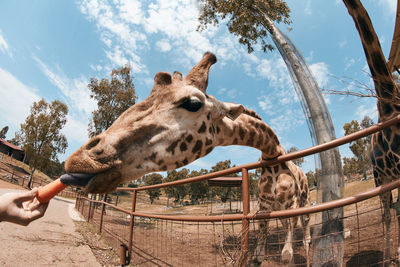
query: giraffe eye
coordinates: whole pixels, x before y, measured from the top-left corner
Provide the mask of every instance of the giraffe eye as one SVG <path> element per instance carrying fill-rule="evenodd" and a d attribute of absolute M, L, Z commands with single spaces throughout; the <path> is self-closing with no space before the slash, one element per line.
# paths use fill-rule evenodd
<path fill-rule="evenodd" d="M 196 112 L 202 107 L 203 103 L 198 99 L 187 98 L 177 107 L 182 108 L 183 108 L 189 111 L 190 112 Z"/>

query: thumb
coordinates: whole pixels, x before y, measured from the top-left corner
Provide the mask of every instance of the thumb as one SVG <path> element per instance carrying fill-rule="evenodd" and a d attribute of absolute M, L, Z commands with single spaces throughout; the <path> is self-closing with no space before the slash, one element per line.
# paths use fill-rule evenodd
<path fill-rule="evenodd" d="M 19 194 L 15 199 L 17 201 L 24 202 L 30 200 L 32 200 L 37 194 L 38 190 L 39 189 L 35 188 L 30 191 L 25 191 Z"/>

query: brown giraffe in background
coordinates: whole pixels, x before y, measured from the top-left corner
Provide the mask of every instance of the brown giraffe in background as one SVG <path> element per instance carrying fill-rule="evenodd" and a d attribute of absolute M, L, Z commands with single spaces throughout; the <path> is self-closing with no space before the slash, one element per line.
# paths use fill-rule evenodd
<path fill-rule="evenodd" d="M 207 52 L 202 59 L 189 73 L 184 79 L 180 73 L 176 72 L 172 76 L 165 72 L 156 73 L 154 86 L 148 98 L 125 111 L 106 131 L 94 137 L 70 156 L 65 165 L 67 173 L 95 174 L 86 187 L 86 192 L 100 193 L 113 191 L 120 183 L 140 178 L 146 173 L 176 169 L 210 153 L 215 146 L 243 145 L 260 149 L 264 160 L 275 158 L 285 153 L 275 133 L 254 111 L 249 110 L 238 104 L 220 102 L 212 96 L 206 94 L 209 70 L 216 61 L 215 55 Z M 290 161 L 274 166 L 263 168 L 259 184 L 259 207 L 261 211 L 269 212 L 275 210 L 303 207 L 310 204 L 307 178 L 298 167 Z M 288 230 L 285 245 L 282 252 L 282 259 L 287 262 L 291 262 L 293 258 L 293 229 L 297 219 L 282 219 L 283 224 Z M 307 254 L 310 241 L 309 216 L 303 216 L 301 221 L 304 228 L 304 242 Z M 266 233 L 266 225 L 261 223 L 262 233 Z M 261 251 L 265 241 L 262 237 L 259 246 Z"/>
<path fill-rule="evenodd" d="M 345 0 L 344 2 L 355 23 L 357 29 L 359 33 L 375 87 L 376 94 L 378 99 L 377 103 L 379 116 L 378 121 L 381 122 L 391 119 L 400 113 L 400 108 L 399 89 L 392 76 L 389 70 L 377 36 L 367 12 L 359 0 Z M 373 135 L 371 147 L 371 158 L 374 170 L 375 185 L 377 186 L 384 184 L 400 178 L 400 124 L 397 124 Z M 399 223 L 400 223 L 400 212 L 399 197 L 397 202 L 392 204 L 392 194 L 389 192 L 381 195 L 381 201 L 384 208 L 384 213 L 383 217 L 386 226 L 385 233 L 385 237 L 386 241 L 385 245 L 384 258 L 386 261 L 390 256 L 390 220 L 391 222 L 390 210 L 391 206 L 395 208 Z M 400 243 L 398 243 L 397 256 L 400 256 Z M 399 230 L 398 242 L 400 242 L 400 232 Z M 400 189 L 397 190 L 400 194 Z"/>

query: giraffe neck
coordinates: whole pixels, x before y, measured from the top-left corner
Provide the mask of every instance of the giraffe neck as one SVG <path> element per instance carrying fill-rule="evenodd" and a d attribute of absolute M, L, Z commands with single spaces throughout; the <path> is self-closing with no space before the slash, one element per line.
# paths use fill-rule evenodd
<path fill-rule="evenodd" d="M 376 33 L 367 12 L 359 0 L 344 0 L 344 1 L 349 13 L 353 19 L 360 36 L 368 65 L 372 76 L 378 100 L 379 121 L 381 121 L 389 119 L 400 112 L 400 105 L 398 104 L 399 90 L 390 73 Z"/>
<path fill-rule="evenodd" d="M 235 120 L 230 122 L 228 127 L 223 127 L 224 131 L 218 134 L 217 139 L 218 146 L 240 145 L 252 147 L 262 151 L 262 160 L 272 159 L 286 153 L 280 144 L 276 135 L 270 127 L 266 123 L 259 119 L 245 114 L 243 114 Z"/>

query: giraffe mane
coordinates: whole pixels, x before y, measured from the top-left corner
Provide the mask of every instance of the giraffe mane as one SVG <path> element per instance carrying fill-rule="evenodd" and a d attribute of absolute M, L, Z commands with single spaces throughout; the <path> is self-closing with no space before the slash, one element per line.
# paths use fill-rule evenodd
<path fill-rule="evenodd" d="M 245 114 L 249 116 L 253 117 L 259 120 L 262 120 L 262 118 L 253 110 L 248 109 L 244 107 L 243 114 Z"/>

